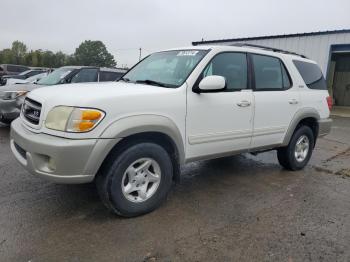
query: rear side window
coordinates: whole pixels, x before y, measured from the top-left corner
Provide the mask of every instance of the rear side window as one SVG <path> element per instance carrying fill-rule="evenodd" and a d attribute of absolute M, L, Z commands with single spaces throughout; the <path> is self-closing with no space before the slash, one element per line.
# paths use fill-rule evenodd
<path fill-rule="evenodd" d="M 253 54 L 252 57 L 255 76 L 255 89 L 260 91 L 265 90 L 283 90 L 288 88 L 292 85 L 288 74 L 286 69 L 280 59 L 273 57 L 263 55 L 259 55 Z"/>
<path fill-rule="evenodd" d="M 18 72 L 17 67 L 9 65 L 8 67 L 7 65 L 7 71 L 10 72 Z"/>
<path fill-rule="evenodd" d="M 112 72 L 101 71 L 100 74 L 99 81 L 101 82 L 110 81 L 114 81 L 119 80 L 119 79 L 123 74 L 124 73 Z"/>
<path fill-rule="evenodd" d="M 303 61 L 293 60 L 293 62 L 303 79 L 306 85 L 311 89 L 316 89 L 325 90 L 327 89 L 327 85 L 322 73 L 322 72 L 318 66 L 318 65 L 311 63 L 305 62 Z"/>
<path fill-rule="evenodd" d="M 18 73 L 23 72 L 29 69 L 26 67 L 19 66 L 13 65 L 8 65 L 7 67 L 7 71 L 11 72 L 15 72 Z"/>
<path fill-rule="evenodd" d="M 23 72 L 29 70 L 29 68 L 25 67 L 18 67 L 18 72 Z"/>

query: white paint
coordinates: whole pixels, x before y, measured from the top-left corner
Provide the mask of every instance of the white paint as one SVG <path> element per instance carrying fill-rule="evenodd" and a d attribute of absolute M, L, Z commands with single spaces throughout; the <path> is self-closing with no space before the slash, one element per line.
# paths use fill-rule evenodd
<path fill-rule="evenodd" d="M 189 47 L 188 50 L 194 49 L 211 49 L 193 71 L 184 84 L 178 88 L 167 88 L 123 82 L 71 84 L 41 88 L 30 93 L 28 97 L 42 104 L 41 120 L 39 125 L 30 131 L 52 135 L 52 139 L 58 136 L 73 139 L 100 138 L 106 130 L 123 119 L 135 116 L 142 118 L 146 115 L 160 116 L 169 120 L 179 131 L 183 142 L 186 160 L 230 152 L 268 146 L 275 146 L 281 144 L 293 117 L 299 109 L 306 108 L 316 109 L 322 118 L 329 118 L 329 112 L 326 99 L 329 93 L 325 90 L 311 90 L 306 87 L 292 60 L 312 61 L 292 55 L 273 52 L 252 48 L 221 46 L 199 47 Z M 222 52 L 248 52 L 273 56 L 282 60 L 289 72 L 294 86 L 285 91 L 259 91 L 245 90 L 233 92 L 193 93 L 192 88 L 203 70 L 215 55 Z M 106 113 L 105 117 L 95 129 L 86 133 L 69 133 L 47 129 L 44 124 L 48 112 L 53 108 L 61 105 L 99 109 Z M 292 99 L 297 103 L 289 103 Z"/>

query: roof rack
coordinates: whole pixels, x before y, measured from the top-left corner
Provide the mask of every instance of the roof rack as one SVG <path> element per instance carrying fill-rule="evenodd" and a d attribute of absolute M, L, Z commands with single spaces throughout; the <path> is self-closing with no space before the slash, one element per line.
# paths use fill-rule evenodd
<path fill-rule="evenodd" d="M 305 56 L 304 55 L 289 51 L 276 48 L 260 45 L 251 44 L 247 43 L 235 43 L 230 45 L 231 46 L 236 46 L 241 47 L 245 46 L 250 47 L 257 48 L 265 50 L 287 54 L 290 54 L 299 56 L 303 58 L 308 58 Z"/>

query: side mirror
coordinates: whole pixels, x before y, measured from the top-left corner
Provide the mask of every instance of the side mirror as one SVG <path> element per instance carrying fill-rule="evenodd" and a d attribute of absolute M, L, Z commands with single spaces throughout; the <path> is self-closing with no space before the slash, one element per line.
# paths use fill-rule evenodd
<path fill-rule="evenodd" d="M 208 76 L 202 79 L 199 84 L 199 93 L 202 92 L 210 92 L 221 91 L 225 89 L 226 87 L 226 81 L 224 77 L 216 75 L 211 75 L 213 76 Z"/>

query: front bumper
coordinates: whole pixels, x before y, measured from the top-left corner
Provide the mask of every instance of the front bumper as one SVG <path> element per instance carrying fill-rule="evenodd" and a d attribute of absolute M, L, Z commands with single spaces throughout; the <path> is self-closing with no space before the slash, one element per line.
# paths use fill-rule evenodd
<path fill-rule="evenodd" d="M 324 136 L 330 133 L 331 129 L 331 127 L 333 120 L 330 118 L 325 118 L 327 119 L 322 119 L 318 120 L 318 124 L 319 128 L 318 135 L 320 137 Z"/>
<path fill-rule="evenodd" d="M 40 133 L 33 133 L 24 127 L 20 119 L 17 119 L 11 123 L 11 139 L 10 143 L 12 151 L 19 163 L 32 174 L 56 183 L 64 183 L 68 184 L 85 183 L 91 182 L 94 178 L 99 168 L 115 141 L 94 139 L 88 139 L 76 140 L 57 137 Z"/>

